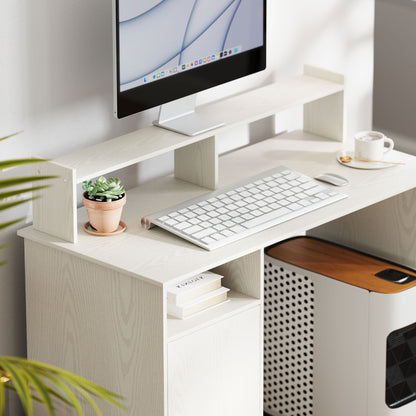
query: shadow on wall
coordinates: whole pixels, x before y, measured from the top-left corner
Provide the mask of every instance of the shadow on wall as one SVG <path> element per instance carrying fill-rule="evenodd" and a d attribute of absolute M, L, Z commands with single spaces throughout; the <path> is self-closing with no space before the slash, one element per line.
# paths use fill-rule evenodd
<path fill-rule="evenodd" d="M 416 154 L 416 119 L 415 115 L 416 103 L 416 84 L 415 80 L 416 68 L 416 51 L 415 47 L 416 41 L 416 2 L 411 0 L 376 0 L 375 14 L 374 57 L 373 125 L 375 129 L 388 132 L 395 141 L 399 149 Z"/>

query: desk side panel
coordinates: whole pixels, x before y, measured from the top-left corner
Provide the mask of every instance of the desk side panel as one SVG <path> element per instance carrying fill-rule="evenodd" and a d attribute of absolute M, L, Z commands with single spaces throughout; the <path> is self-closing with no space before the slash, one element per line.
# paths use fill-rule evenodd
<path fill-rule="evenodd" d="M 55 176 L 55 178 L 45 181 L 40 184 L 48 186 L 39 192 L 40 197 L 34 200 L 33 205 L 33 224 L 35 229 L 63 239 L 67 241 L 75 243 L 77 239 L 76 227 L 77 219 L 76 183 L 74 170 L 54 162 L 45 162 L 36 166 L 34 170 L 34 175 Z"/>
<path fill-rule="evenodd" d="M 163 315 L 163 289 L 54 249 L 25 240 L 28 357 L 67 369 L 125 397 L 127 412 L 102 402 L 98 403 L 104 415 L 136 415 L 161 416 L 165 414 L 165 357 Z M 86 404 L 86 415 L 93 415 L 92 409 Z"/>
<path fill-rule="evenodd" d="M 311 230 L 308 234 L 351 247 L 358 250 L 387 259 L 412 268 L 416 268 L 416 189 L 413 189 L 373 205 Z"/>

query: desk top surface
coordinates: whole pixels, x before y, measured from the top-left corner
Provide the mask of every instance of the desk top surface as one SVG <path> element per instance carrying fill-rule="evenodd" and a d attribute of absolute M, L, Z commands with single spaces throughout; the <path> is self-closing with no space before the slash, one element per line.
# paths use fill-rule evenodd
<path fill-rule="evenodd" d="M 347 194 L 348 198 L 255 234 L 221 248 L 209 252 L 158 228 L 147 230 L 140 228 L 141 217 L 203 194 L 208 190 L 169 176 L 145 184 L 128 191 L 128 200 L 121 219 L 127 223 L 127 230 L 120 235 L 108 237 L 91 236 L 83 231 L 83 224 L 88 220 L 85 208 L 78 208 L 78 243 L 72 244 L 28 227 L 18 232 L 26 239 L 68 252 L 99 264 L 156 284 L 161 285 L 174 282 L 225 263 L 288 238 L 299 235 L 309 230 L 414 188 L 416 184 L 416 157 L 394 151 L 395 160 L 399 160 L 405 164 L 384 169 L 368 170 L 350 168 L 337 163 L 336 153 L 346 146 L 341 143 L 297 131 L 270 139 L 219 157 L 219 187 L 235 183 L 245 177 L 250 177 L 279 165 L 283 165 L 313 177 L 324 172 L 334 172 L 349 179 L 349 185 L 337 189 Z"/>

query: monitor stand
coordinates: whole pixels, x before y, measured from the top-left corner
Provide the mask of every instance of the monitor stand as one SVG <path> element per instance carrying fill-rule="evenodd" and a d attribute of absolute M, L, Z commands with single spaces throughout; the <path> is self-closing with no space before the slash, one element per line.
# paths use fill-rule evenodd
<path fill-rule="evenodd" d="M 154 121 L 153 124 L 160 127 L 190 136 L 194 136 L 224 125 L 224 123 L 210 118 L 195 112 L 196 93 L 194 94 L 162 105 L 160 108 L 158 120 Z"/>

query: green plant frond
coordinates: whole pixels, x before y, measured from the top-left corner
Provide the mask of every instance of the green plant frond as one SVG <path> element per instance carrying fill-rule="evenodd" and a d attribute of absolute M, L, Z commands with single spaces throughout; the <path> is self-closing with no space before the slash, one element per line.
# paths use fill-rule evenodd
<path fill-rule="evenodd" d="M 42 372 L 42 376 L 50 380 L 53 385 L 59 388 L 62 393 L 66 396 L 66 403 L 73 407 L 77 413 L 78 416 L 84 416 L 81 405 L 79 401 L 76 396 L 68 386 L 68 385 L 63 382 L 60 377 L 56 377 L 56 376 L 48 372 Z"/>
<path fill-rule="evenodd" d="M 55 397 L 64 403 L 71 407 L 72 407 L 71 403 L 63 396 L 56 391 L 49 387 L 47 387 L 48 392 L 50 395 L 51 396 Z M 43 403 L 42 400 L 33 394 L 32 395 L 32 399 L 38 402 Z M 14 388 L 9 384 L 11 383 L 7 383 L 4 385 L 6 389 L 8 389 L 14 391 Z"/>
<path fill-rule="evenodd" d="M 81 396 L 83 396 L 90 405 L 94 411 L 97 416 L 102 416 L 102 413 L 95 402 L 88 393 L 87 391 L 75 384 L 73 387 L 78 391 Z"/>
<path fill-rule="evenodd" d="M 12 159 L 1 161 L 0 162 L 0 170 L 6 169 L 7 168 L 11 168 L 23 165 L 31 164 L 35 163 L 44 162 L 46 161 L 46 159 L 36 158 L 22 158 L 20 159 Z"/>
<path fill-rule="evenodd" d="M 30 201 L 39 198 L 37 197 L 31 197 L 33 198 L 28 198 L 20 200 L 4 203 L 0 203 L 0 211 L 5 210 Z"/>
<path fill-rule="evenodd" d="M 47 186 L 38 186 L 34 187 L 31 187 L 18 189 L 4 192 L 0 192 L 0 200 L 27 193 L 31 193 L 45 188 Z"/>
<path fill-rule="evenodd" d="M 116 394 L 83 378 L 70 373 L 69 375 L 63 375 L 62 377 L 70 384 L 77 388 L 76 386 L 87 392 L 92 394 L 97 397 L 103 399 L 112 404 L 122 409 L 126 409 L 118 400 L 124 399 L 123 397 Z"/>
<path fill-rule="evenodd" d="M 26 415 L 28 416 L 32 416 L 33 412 L 32 399 L 28 385 L 23 372 L 19 368 L 17 365 L 4 358 L 0 357 L 0 369 L 2 367 L 12 381 L 11 387 L 15 390 L 20 400 Z"/>
<path fill-rule="evenodd" d="M 22 132 L 18 132 L 14 133 L 5 137 L 0 138 L 0 141 L 5 140 L 9 138 L 13 137 L 21 133 Z"/>
<path fill-rule="evenodd" d="M 21 371 L 24 373 L 28 381 L 31 385 L 33 390 L 35 390 L 39 395 L 39 397 L 35 397 L 32 392 L 32 398 L 38 401 L 44 405 L 47 410 L 49 415 L 53 416 L 54 413 L 51 398 L 49 392 L 49 388 L 38 376 L 35 372 L 31 371 L 23 366 L 20 366 Z"/>
<path fill-rule="evenodd" d="M 91 382 L 84 378 L 68 371 L 61 369 L 51 365 L 32 360 L 25 360 L 27 365 L 32 367 L 42 372 L 45 376 L 47 372 L 52 373 L 62 379 L 66 381 L 69 385 L 73 386 L 77 385 L 83 389 L 97 397 L 102 399 L 120 408 L 124 409 L 124 406 L 116 400 L 121 400 L 125 398 L 96 384 Z M 12 360 L 21 360 L 18 358 L 12 357 Z"/>
<path fill-rule="evenodd" d="M 0 223 L 0 231 L 19 222 L 25 219 L 24 217 L 21 218 L 9 221 L 4 223 Z"/>
<path fill-rule="evenodd" d="M 0 382 L 0 415 L 4 415 L 5 403 L 5 383 L 1 381 Z"/>
<path fill-rule="evenodd" d="M 4 188 L 23 184 L 32 182 L 37 181 L 56 178 L 58 176 L 23 176 L 25 177 L 21 177 L 2 179 L 0 181 L 0 188 Z"/>

